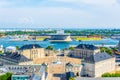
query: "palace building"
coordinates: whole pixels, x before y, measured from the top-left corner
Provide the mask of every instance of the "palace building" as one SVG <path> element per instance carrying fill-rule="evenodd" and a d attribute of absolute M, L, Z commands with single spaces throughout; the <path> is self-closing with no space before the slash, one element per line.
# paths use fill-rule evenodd
<path fill-rule="evenodd" d="M 115 71 L 115 57 L 113 57 L 110 55 L 104 52 L 105 53 L 98 53 L 89 57 L 90 58 L 85 58 L 83 62 L 83 73 L 85 76 L 94 77 L 101 77 L 102 74 L 109 72 Z"/>
<path fill-rule="evenodd" d="M 90 56 L 95 54 L 101 51 L 100 50 L 98 47 L 97 47 L 93 45 L 85 44 L 80 44 L 76 47 L 75 48 L 72 55 L 75 57 L 81 58 L 85 58 L 90 57 Z"/>
<path fill-rule="evenodd" d="M 31 59 L 32 60 L 36 58 L 40 58 L 45 56 L 44 48 L 37 44 L 30 44 L 22 46 L 19 50 L 21 55 L 22 55 L 28 59 Z"/>
<path fill-rule="evenodd" d="M 101 77 L 101 75 L 107 72 L 115 71 L 115 57 L 112 56 L 105 52 L 101 53 L 99 48 L 93 45 L 85 44 L 81 44 L 77 46 L 73 52 L 73 56 L 78 58 L 82 59 L 82 66 L 83 64 L 82 68 L 79 73 L 81 76 L 92 77 Z M 72 64 L 71 67 L 73 66 Z"/>
<path fill-rule="evenodd" d="M 28 64 L 26 65 L 31 64 L 32 64 L 33 60 L 33 59 L 40 58 L 44 57 L 45 55 L 44 48 L 43 48 L 37 44 L 27 44 L 29 45 L 25 45 L 20 48 L 17 52 L 10 52 L 12 51 L 8 52 L 3 53 L 5 54 L 0 54 L 0 63 L 1 61 L 3 65 L 9 64 L 8 65 L 10 64 L 15 65 L 17 64 L 22 65 L 26 64 L 24 65 Z"/>

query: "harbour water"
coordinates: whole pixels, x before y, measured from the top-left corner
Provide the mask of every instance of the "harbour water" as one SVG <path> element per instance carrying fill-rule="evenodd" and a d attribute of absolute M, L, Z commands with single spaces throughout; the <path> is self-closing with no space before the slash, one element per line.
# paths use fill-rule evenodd
<path fill-rule="evenodd" d="M 113 46 L 118 44 L 118 41 L 117 40 L 109 39 L 105 39 L 97 41 L 79 41 L 65 42 L 58 42 L 52 43 L 48 41 L 9 41 L 9 39 L 5 38 L 1 39 L 0 40 L 0 45 L 3 45 L 4 47 L 5 48 L 9 46 L 19 46 L 20 47 L 27 44 L 38 44 L 45 48 L 48 46 L 53 46 L 55 50 L 56 49 L 57 50 L 58 49 L 62 49 L 67 48 L 71 46 L 75 46 L 81 43 L 88 44 L 99 45 L 99 46 L 103 44 L 108 46 L 111 45 Z"/>

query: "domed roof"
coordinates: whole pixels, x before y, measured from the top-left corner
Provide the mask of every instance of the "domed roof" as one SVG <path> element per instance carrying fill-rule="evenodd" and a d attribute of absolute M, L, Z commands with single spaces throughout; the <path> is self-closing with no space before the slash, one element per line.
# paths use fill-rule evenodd
<path fill-rule="evenodd" d="M 90 44 L 80 44 L 75 48 L 81 49 L 83 49 L 94 50 L 99 48 L 95 46 Z"/>
<path fill-rule="evenodd" d="M 36 48 L 43 48 L 38 44 L 28 44 L 23 46 L 18 50 L 23 50 Z"/>

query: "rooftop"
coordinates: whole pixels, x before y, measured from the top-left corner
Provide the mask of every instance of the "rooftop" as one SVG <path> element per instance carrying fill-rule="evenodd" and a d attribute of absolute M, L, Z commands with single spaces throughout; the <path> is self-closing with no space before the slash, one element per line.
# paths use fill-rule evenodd
<path fill-rule="evenodd" d="M 42 48 L 40 45 L 36 44 L 28 44 L 23 46 L 18 50 L 23 50 L 36 48 Z"/>
<path fill-rule="evenodd" d="M 20 60 L 21 56 L 18 52 L 10 52 L 8 53 L 0 54 L 0 58 L 14 62 L 18 62 Z"/>
<path fill-rule="evenodd" d="M 94 62 L 97 62 L 108 59 L 113 58 L 113 57 L 105 52 L 103 53 L 98 53 L 94 55 Z"/>
<path fill-rule="evenodd" d="M 50 57 L 38 58 L 34 59 L 33 62 L 35 64 L 42 64 L 43 63 L 50 64 L 58 60 L 59 58 L 61 63 L 67 62 L 65 63 L 69 63 L 69 62 L 73 64 L 81 64 L 81 59 L 74 58 L 66 57 L 62 57 L 58 56 L 60 57 Z"/>
<path fill-rule="evenodd" d="M 93 54 L 90 58 L 86 58 L 85 61 L 86 62 L 90 62 L 94 63 L 98 62 L 112 58 L 113 58 L 113 57 L 105 52 L 101 53 L 98 53 L 94 55 Z"/>
<path fill-rule="evenodd" d="M 66 66 L 73 67 L 73 64 L 69 63 L 66 63 Z"/>
<path fill-rule="evenodd" d="M 83 49 L 94 50 L 99 48 L 93 45 L 87 44 L 79 44 L 76 48 L 81 49 Z"/>
<path fill-rule="evenodd" d="M 46 67 L 48 66 L 42 65 L 3 65 L 2 67 L 1 65 L 1 70 L 4 72 L 6 72 L 7 69 L 7 72 L 12 72 L 14 76 L 15 74 L 17 76 L 18 75 L 22 75 L 20 76 L 25 75 L 32 75 L 34 73 L 35 74 L 39 74 L 40 73 L 42 75 L 46 70 Z M 3 68 L 3 69 L 2 70 L 2 68 Z M 6 70 L 3 70 L 4 69 Z M 39 72 L 39 71 L 40 71 L 41 72 Z M 39 75 L 39 76 L 40 76 L 40 75 Z"/>

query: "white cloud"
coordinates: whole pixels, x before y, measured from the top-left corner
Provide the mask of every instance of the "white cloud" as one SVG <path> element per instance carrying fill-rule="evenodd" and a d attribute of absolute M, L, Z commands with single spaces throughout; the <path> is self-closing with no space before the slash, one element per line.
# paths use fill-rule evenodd
<path fill-rule="evenodd" d="M 13 3 L 6 1 L 0 1 L 0 7 L 5 7 L 11 5 Z"/>
<path fill-rule="evenodd" d="M 119 17 L 120 12 L 120 8 L 117 1 L 116 0 L 48 0 L 53 2 L 55 1 L 56 4 L 58 4 L 60 5 L 55 7 L 54 4 L 51 3 L 51 6 L 46 5 L 48 4 L 42 3 L 44 4 L 43 8 L 42 6 L 38 6 L 33 8 L 32 6 L 28 7 L 22 6 L 24 7 L 13 6 L 9 8 L 10 7 L 4 7 L 0 8 L 0 22 L 7 23 L 32 23 L 41 25 L 46 26 L 51 26 L 51 25 L 55 27 L 56 26 L 109 26 L 120 25 L 119 20 L 120 22 L 120 15 Z M 0 3 L 1 4 L 3 4 L 0 6 L 7 6 L 12 4 L 10 3 Z M 63 4 L 61 3 L 68 3 L 64 6 L 63 6 L 59 4 Z M 81 8 L 81 5 L 85 5 L 83 6 Z M 56 3 L 56 1 L 59 2 L 57 3 Z M 72 5 L 70 4 L 74 4 L 75 5 Z M 12 5 L 14 5 L 13 3 Z M 77 4 L 77 8 L 76 6 Z"/>
<path fill-rule="evenodd" d="M 83 20 L 81 19 L 91 18 L 92 16 L 92 15 L 88 13 L 81 10 L 80 11 L 78 10 L 73 9 L 69 8 L 59 7 L 43 7 L 39 8 L 4 8 L 2 9 L 1 7 L 0 12 L 2 12 L 0 15 L 1 19 L 0 17 L 0 22 L 9 23 L 7 22 L 12 23 L 30 23 L 32 22 L 33 24 L 48 25 L 46 26 L 57 25 L 55 26 L 59 25 L 61 26 L 70 25 L 68 26 L 73 25 L 71 26 L 76 25 L 80 25 L 78 24 L 82 23 Z"/>
<path fill-rule="evenodd" d="M 33 18 L 31 17 L 25 17 L 23 18 L 19 18 L 18 21 L 20 23 L 33 23 Z"/>
<path fill-rule="evenodd" d="M 84 4 L 97 5 L 105 6 L 106 4 L 106 6 L 111 5 L 113 5 L 118 4 L 117 0 L 52 0 L 55 1 L 68 3 L 79 4 Z"/>
<path fill-rule="evenodd" d="M 87 4 L 100 5 L 111 5 L 116 4 L 116 0 L 79 0 L 82 2 Z"/>

